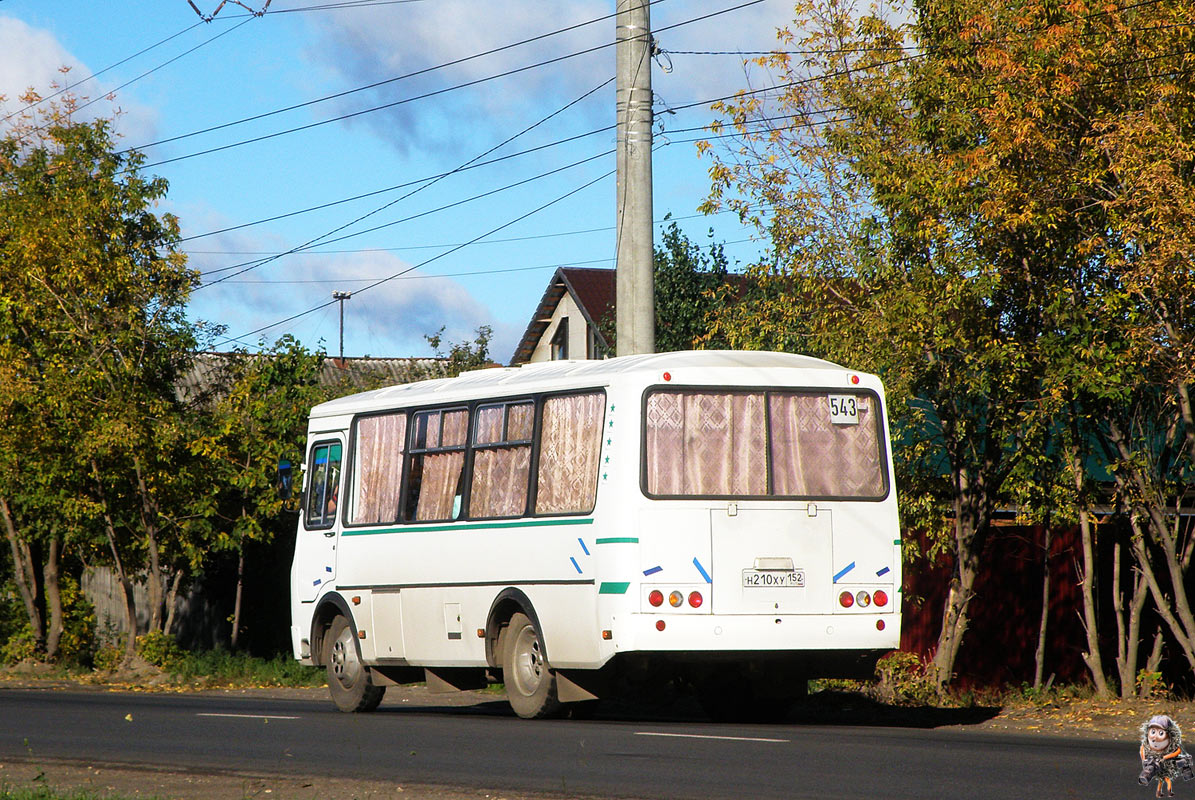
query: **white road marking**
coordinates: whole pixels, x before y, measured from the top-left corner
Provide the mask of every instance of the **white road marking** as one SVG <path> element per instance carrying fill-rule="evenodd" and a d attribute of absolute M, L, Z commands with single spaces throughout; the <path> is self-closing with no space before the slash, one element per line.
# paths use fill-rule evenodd
<path fill-rule="evenodd" d="M 207 717 L 239 718 L 256 719 L 296 720 L 301 718 L 297 716 L 281 716 L 271 715 L 249 714 L 217 713 L 197 713 L 196 716 Z"/>
<path fill-rule="evenodd" d="M 699 739 L 733 741 L 757 742 L 770 743 L 790 743 L 791 740 L 774 738 L 744 737 L 709 735 L 688 734 L 659 732 L 641 732 L 635 732 L 635 735 L 648 736 Z"/>

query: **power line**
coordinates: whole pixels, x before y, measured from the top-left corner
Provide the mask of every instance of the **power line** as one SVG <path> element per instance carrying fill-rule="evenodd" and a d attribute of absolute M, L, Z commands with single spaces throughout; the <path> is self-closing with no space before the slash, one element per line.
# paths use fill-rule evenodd
<path fill-rule="evenodd" d="M 201 285 L 197 290 L 219 283 L 271 262 L 287 255 L 307 250 L 314 242 L 324 240 L 329 244 L 353 238 L 434 214 L 510 190 L 613 154 L 612 149 L 515 182 L 425 211 L 328 240 L 328 236 L 353 224 L 362 218 L 355 220 L 315 239 L 270 258 L 251 261 L 211 271 L 204 274 L 240 269 L 237 272 Z"/>
<path fill-rule="evenodd" d="M 615 42 L 607 42 L 567 54 L 532 64 L 514 68 L 492 75 L 387 103 L 290 128 L 142 165 L 145 169 L 227 150 L 249 144 L 256 143 L 346 120 L 444 94 L 557 63 L 592 53 L 614 46 Z M 660 32 L 695 23 L 761 3 L 766 0 L 749 0 L 736 6 L 680 22 L 663 28 Z M 401 76 L 386 81 L 323 98 L 243 120 L 249 121 L 357 91 L 401 79 L 410 76 Z M 239 121 L 172 138 L 161 140 L 132 149 L 140 150 L 189 136 L 216 130 L 239 123 Z M 442 68 L 442 65 L 410 74 L 415 75 Z M 506 49 L 523 43 L 518 43 L 499 49 Z M 590 24 L 596 20 L 573 27 Z"/>
<path fill-rule="evenodd" d="M 613 78 L 604 81 L 558 109 L 549 114 L 515 134 L 498 143 L 484 152 L 466 162 L 452 172 L 446 173 L 424 184 L 402 196 L 358 217 L 350 222 L 340 226 L 317 238 L 309 241 L 299 247 L 278 256 L 260 262 L 260 263 L 243 265 L 246 267 L 232 276 L 226 276 L 211 283 L 217 283 L 229 277 L 233 277 L 251 269 L 254 269 L 284 255 L 303 249 L 307 249 L 316 242 L 324 240 L 328 237 L 353 225 L 388 208 L 420 191 L 429 187 L 441 180 L 467 167 L 477 161 L 494 152 L 509 143 L 531 131 L 589 97 L 610 83 Z M 406 220 L 399 220 L 399 221 L 358 232 L 349 236 L 359 235 Z M 425 212 L 416 216 L 407 218 L 410 219 L 435 212 Z M 345 236 L 330 241 L 337 241 L 350 237 Z M 481 197 L 487 196 L 484 193 Z M 584 161 L 576 163 L 586 163 Z M 455 203 L 454 205 L 458 205 L 461 203 Z M 587 158 L 585 161 L 592 160 Z"/>
<path fill-rule="evenodd" d="M 75 83 L 65 86 L 49 95 L 40 98 L 36 101 L 1 118 L 0 122 L 4 122 L 38 105 L 54 98 L 136 58 L 190 31 L 203 23 L 197 22 L 117 62 L 97 71 Z"/>
<path fill-rule="evenodd" d="M 397 76 L 277 109 L 152 142 L 132 149 L 141 150 L 246 123 L 256 121 L 280 114 L 325 102 L 462 64 L 470 61 L 499 53 L 611 19 L 615 15 L 606 16 L 590 20 L 526 39 Z M 410 2 L 414 0 L 386 0 L 390 2 Z"/>
<path fill-rule="evenodd" d="M 401 252 L 417 250 L 439 249 L 456 246 L 457 243 L 445 243 L 441 244 L 415 245 L 387 248 L 369 248 L 332 250 L 312 249 L 306 250 L 301 254 L 314 255 L 354 254 L 377 252 Z M 519 242 L 611 231 L 614 226 L 604 226 L 584 229 L 488 240 L 483 244 L 495 244 Z M 277 251 L 189 250 L 185 251 L 190 255 L 257 255 L 264 256 L 275 255 Z M 724 210 L 707 214 L 695 214 L 680 216 L 671 216 L 653 221 L 655 225 L 663 225 L 670 221 L 678 221 L 705 217 L 729 212 Z"/>
<path fill-rule="evenodd" d="M 615 173 L 611 170 L 551 200 L 460 245 L 387 277 L 356 290 L 357 295 L 414 271 L 482 240 L 493 234 L 512 226 L 590 187 Z M 221 344 L 236 342 L 278 326 L 293 321 L 327 307 L 337 301 L 331 300 L 279 321 L 259 328 L 237 337 L 228 337 Z"/>

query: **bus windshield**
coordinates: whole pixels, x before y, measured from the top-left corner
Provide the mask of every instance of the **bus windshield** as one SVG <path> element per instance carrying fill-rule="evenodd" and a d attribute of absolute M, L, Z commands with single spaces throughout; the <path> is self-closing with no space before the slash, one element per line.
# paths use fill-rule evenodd
<path fill-rule="evenodd" d="M 889 492 L 878 399 L 873 393 L 796 390 L 729 391 L 669 388 L 651 391 L 646 397 L 644 491 L 653 497 L 775 497 L 880 500 Z"/>

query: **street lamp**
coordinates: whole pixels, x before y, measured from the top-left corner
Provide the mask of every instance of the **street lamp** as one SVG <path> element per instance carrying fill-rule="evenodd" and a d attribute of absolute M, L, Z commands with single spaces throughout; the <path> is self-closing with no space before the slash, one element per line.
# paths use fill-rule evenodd
<path fill-rule="evenodd" d="M 353 292 L 336 290 L 332 294 L 333 299 L 339 302 L 340 312 L 339 338 L 340 350 L 340 358 L 342 362 L 344 358 L 344 301 L 351 298 Z"/>

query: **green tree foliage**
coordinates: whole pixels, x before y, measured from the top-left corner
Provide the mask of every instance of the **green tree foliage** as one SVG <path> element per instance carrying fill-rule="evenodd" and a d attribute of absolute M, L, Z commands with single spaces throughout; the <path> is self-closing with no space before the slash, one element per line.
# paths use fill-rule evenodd
<path fill-rule="evenodd" d="M 267 543 L 296 521 L 277 492 L 277 472 L 280 461 L 301 462 L 305 445 L 307 417 L 311 407 L 326 398 L 319 381 L 324 355 L 309 352 L 289 335 L 254 354 L 239 349 L 222 359 L 200 427 L 190 442 L 190 452 L 200 460 L 206 479 L 203 484 L 202 515 L 194 526 L 207 529 L 201 539 L 211 550 L 237 553 L 237 577 L 230 642 L 234 650 L 239 645 L 247 543 Z"/>
<path fill-rule="evenodd" d="M 129 620 L 134 619 L 130 571 L 147 567 L 156 576 L 163 539 L 177 522 L 167 510 L 181 492 L 173 462 L 181 447 L 181 408 L 174 394 L 175 379 L 195 348 L 195 334 L 183 315 L 184 304 L 197 278 L 177 251 L 178 225 L 173 216 L 153 214 L 152 205 L 166 194 L 166 182 L 139 175 L 140 156 L 114 147 L 111 121 L 73 122 L 73 99 L 33 117 L 19 117 L 0 140 L 0 325 L 0 414 L 5 420 L 0 471 L 0 504 L 22 594 L 38 646 L 54 656 L 63 625 L 57 577 L 64 548 L 93 555 L 106 552 L 125 585 Z"/>
<path fill-rule="evenodd" d="M 660 245 L 654 248 L 653 271 L 655 306 L 655 348 L 658 353 L 699 348 L 712 349 L 728 346 L 720 335 L 710 335 L 710 325 L 716 311 L 737 298 L 742 284 L 730 277 L 728 263 L 721 243 L 711 242 L 705 250 L 682 232 L 673 220 L 663 233 Z M 616 350 L 616 316 L 613 310 L 597 323 L 611 353 Z"/>
<path fill-rule="evenodd" d="M 1137 563 L 1173 637 L 1195 667 L 1195 623 L 1182 587 L 1191 558 L 1191 527 L 1165 508 L 1182 499 L 1195 455 L 1190 413 L 1192 279 L 1192 6 L 1182 3 L 1115 6 L 1045 0 L 993 4 L 964 0 L 926 0 L 894 8 L 861 10 L 833 0 L 799 2 L 794 28 L 780 32 L 783 52 L 759 60 L 777 92 L 746 93 L 719 107 L 725 119 L 714 128 L 738 133 L 736 148 L 713 154 L 711 207 L 730 206 L 770 236 L 771 256 L 754 270 L 753 300 L 725 310 L 713 328 L 737 346 L 800 349 L 880 372 L 889 386 L 906 520 L 933 532 L 955 566 L 934 661 L 935 681 L 945 686 L 963 638 L 994 510 L 1020 499 L 1036 510 L 1052 505 L 1085 517 L 1090 458 L 1104 456 L 1139 534 L 1133 539 Z M 1102 681 L 1094 618 L 1090 618 L 1089 665 Z"/>

